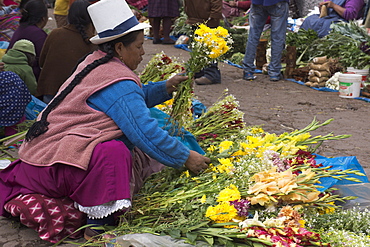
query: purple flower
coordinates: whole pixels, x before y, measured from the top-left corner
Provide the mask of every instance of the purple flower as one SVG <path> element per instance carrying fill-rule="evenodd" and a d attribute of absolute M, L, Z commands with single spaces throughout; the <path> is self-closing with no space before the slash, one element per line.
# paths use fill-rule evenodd
<path fill-rule="evenodd" d="M 239 216 L 245 216 L 245 217 L 249 215 L 248 210 L 250 206 L 250 201 L 249 201 L 245 199 L 241 199 L 241 200 L 230 201 L 230 205 L 233 205 L 237 211 Z"/>

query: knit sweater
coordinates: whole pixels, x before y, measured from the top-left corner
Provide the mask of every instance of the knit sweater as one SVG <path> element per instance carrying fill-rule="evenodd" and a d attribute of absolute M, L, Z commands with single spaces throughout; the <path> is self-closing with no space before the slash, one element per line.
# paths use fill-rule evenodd
<path fill-rule="evenodd" d="M 24 142 L 20 148 L 19 153 L 20 159 L 25 162 L 37 166 L 50 166 L 57 163 L 61 163 L 77 167 L 86 170 L 90 161 L 91 156 L 96 144 L 121 137 L 123 134 L 115 122 L 104 113 L 96 110 L 88 106 L 86 102 L 89 97 L 96 92 L 112 84 L 122 80 L 128 79 L 140 84 L 140 80 L 137 75 L 115 57 L 108 62 L 99 66 L 91 71 L 82 80 L 64 99 L 58 106 L 52 110 L 47 119 L 49 123 L 47 131 L 41 135 L 28 142 Z M 77 73 L 97 59 L 102 57 L 106 54 L 100 51 L 96 51 L 79 64 L 74 74 L 63 84 L 59 93 L 68 86 Z"/>
<path fill-rule="evenodd" d="M 2 62 L 4 62 L 4 67 L 5 71 L 11 71 L 17 74 L 23 81 L 27 86 L 28 89 L 32 95 L 36 95 L 36 91 L 37 85 L 36 79 L 33 73 L 32 67 L 28 64 L 28 60 L 26 55 L 22 52 L 17 50 L 11 49 L 2 57 Z"/>

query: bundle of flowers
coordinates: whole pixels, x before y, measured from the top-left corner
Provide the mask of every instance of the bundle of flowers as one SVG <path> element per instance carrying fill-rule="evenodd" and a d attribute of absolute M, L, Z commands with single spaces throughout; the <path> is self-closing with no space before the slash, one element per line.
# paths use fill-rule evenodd
<path fill-rule="evenodd" d="M 141 233 L 166 234 L 176 238 L 186 238 L 188 243 L 195 244 L 197 240 L 206 241 L 209 245 L 240 246 L 330 246 L 328 238 L 324 241 L 317 228 L 305 226 L 306 217 L 305 208 L 317 213 L 320 217 L 337 211 L 340 207 L 337 203 L 352 199 L 354 197 L 341 197 L 332 193 L 333 189 L 328 189 L 320 192 L 320 179 L 326 177 L 344 179 L 360 182 L 351 175 L 365 175 L 353 170 L 334 170 L 315 163 L 314 155 L 309 151 L 321 142 L 328 140 L 336 140 L 348 137 L 347 135 L 334 136 L 330 134 L 323 136 L 311 136 L 310 132 L 333 121 L 329 120 L 321 124 L 315 120 L 304 129 L 278 135 L 265 132 L 259 127 L 245 127 L 243 134 L 208 147 L 207 154 L 213 162 L 207 170 L 197 176 L 186 171 L 169 168 L 151 176 L 133 202 L 133 209 L 126 213 L 120 226 L 115 229 L 116 234 Z"/>
<path fill-rule="evenodd" d="M 221 59 L 224 54 L 229 50 L 232 43 L 232 40 L 229 35 L 227 30 L 222 27 L 212 28 L 207 27 L 205 24 L 200 24 L 197 30 L 196 29 L 192 38 L 193 42 L 188 46 L 191 50 L 189 59 L 185 64 L 185 69 L 189 78 L 189 79 L 180 84 L 174 99 L 174 102 L 171 114 L 171 121 L 179 130 L 186 125 L 186 124 L 191 118 L 188 113 L 191 106 L 191 100 L 193 96 L 192 89 L 192 82 L 195 74 L 208 65 Z"/>
<path fill-rule="evenodd" d="M 245 126 L 243 119 L 244 113 L 238 109 L 239 104 L 233 95 L 225 95 L 224 99 L 219 100 L 197 119 L 189 122 L 188 126 L 185 128 L 195 136 L 199 144 L 203 148 L 207 148 L 211 145 L 216 145 L 222 141 L 238 134 Z"/>
<path fill-rule="evenodd" d="M 178 73 L 183 72 L 184 68 L 182 64 L 176 60 L 167 56 L 162 50 L 162 52 L 155 54 L 148 63 L 140 74 L 139 76 L 142 83 L 145 84 L 151 81 L 152 82 L 156 82 L 166 80 L 170 78 Z"/>

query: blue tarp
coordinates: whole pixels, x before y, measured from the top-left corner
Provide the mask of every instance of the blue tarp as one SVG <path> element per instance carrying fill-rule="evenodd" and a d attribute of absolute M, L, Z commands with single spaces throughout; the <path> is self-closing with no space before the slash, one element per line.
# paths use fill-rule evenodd
<path fill-rule="evenodd" d="M 321 164 L 325 167 L 331 166 L 328 170 L 346 170 L 350 169 L 352 170 L 356 170 L 364 174 L 366 176 L 358 176 L 353 174 L 349 174 L 349 176 L 359 179 L 363 183 L 370 183 L 363 168 L 360 164 L 355 156 L 342 157 L 328 158 L 315 154 L 316 156 L 315 160 L 317 164 Z M 350 181 L 345 179 L 341 180 L 329 177 L 319 179 L 321 183 L 319 185 L 324 187 L 317 190 L 324 191 L 329 188 L 336 185 L 359 184 L 356 182 Z"/>
<path fill-rule="evenodd" d="M 199 145 L 196 140 L 194 136 L 183 128 L 182 129 L 181 133 L 175 133 L 173 136 L 176 138 L 191 150 L 195 151 L 203 155 L 205 154 L 205 153 Z M 172 130 L 171 130 L 173 125 L 167 120 L 171 117 L 169 115 L 160 110 L 156 108 L 150 108 L 151 117 L 157 119 L 159 126 L 163 129 L 167 131 L 171 134 Z M 175 135 L 178 134 L 180 135 Z"/>

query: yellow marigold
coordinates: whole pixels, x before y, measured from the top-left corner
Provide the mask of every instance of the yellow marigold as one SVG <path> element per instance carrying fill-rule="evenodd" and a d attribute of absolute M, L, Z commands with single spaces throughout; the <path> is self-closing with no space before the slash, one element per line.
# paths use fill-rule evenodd
<path fill-rule="evenodd" d="M 228 30 L 220 26 L 219 25 L 216 29 L 216 33 L 220 36 L 223 37 L 227 37 L 228 35 Z"/>
<path fill-rule="evenodd" d="M 230 156 L 244 156 L 248 154 L 247 152 L 240 150 L 239 150 L 235 152 Z"/>
<path fill-rule="evenodd" d="M 230 159 L 228 158 L 219 158 L 218 160 L 220 163 L 221 164 L 217 166 L 215 171 L 219 172 L 220 173 L 225 173 L 223 172 L 227 173 L 231 172 L 234 168 L 234 167 Z"/>
<path fill-rule="evenodd" d="M 219 153 L 221 153 L 226 150 L 228 150 L 231 146 L 232 148 L 233 142 L 231 141 L 224 141 L 220 143 L 219 146 Z"/>
<path fill-rule="evenodd" d="M 215 206 L 211 206 L 207 208 L 206 215 L 209 218 L 217 223 L 224 223 L 231 222 L 237 215 L 237 209 L 232 205 L 231 205 L 227 202 L 223 202 Z"/>
<path fill-rule="evenodd" d="M 220 192 L 218 196 L 217 202 L 228 202 L 242 199 L 240 193 L 238 189 L 235 185 L 230 185 L 230 186 L 226 188 L 221 191 Z"/>
<path fill-rule="evenodd" d="M 257 148 L 263 146 L 264 142 L 262 138 L 261 137 L 247 136 L 247 140 L 249 145 L 250 145 L 250 148 Z"/>

